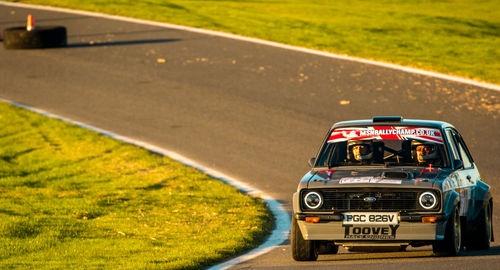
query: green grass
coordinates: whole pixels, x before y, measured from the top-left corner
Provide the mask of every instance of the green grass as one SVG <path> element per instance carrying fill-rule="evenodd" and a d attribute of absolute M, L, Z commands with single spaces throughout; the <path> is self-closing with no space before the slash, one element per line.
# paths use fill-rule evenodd
<path fill-rule="evenodd" d="M 58 120 L 52 119 L 0 102 L 0 268 L 28 268 L 103 269 L 198 268 L 215 263 L 257 245 L 273 227 L 272 217 L 261 199 L 250 198 L 231 187 L 169 159 Z"/>
<path fill-rule="evenodd" d="M 126 0 L 21 0 L 16 2 L 34 3 L 85 10 L 218 30 L 337 53 L 384 61 L 467 77 L 500 84 L 500 3 L 496 0 L 347 0 L 334 1 L 328 0 L 256 0 L 252 1 L 234 0 L 205 1 L 199 0 L 150 0 L 146 1 Z"/>

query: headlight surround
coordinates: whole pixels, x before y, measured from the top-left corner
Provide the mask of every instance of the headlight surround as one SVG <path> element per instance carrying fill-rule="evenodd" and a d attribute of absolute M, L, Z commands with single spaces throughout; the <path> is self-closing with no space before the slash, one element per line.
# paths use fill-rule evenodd
<path fill-rule="evenodd" d="M 433 208 L 437 206 L 438 202 L 436 195 L 432 192 L 423 192 L 419 197 L 419 203 L 421 207 L 427 210 L 433 209 Z"/>
<path fill-rule="evenodd" d="M 323 199 L 321 195 L 317 192 L 311 191 L 313 192 L 309 192 L 304 196 L 304 200 L 305 206 L 309 208 L 310 209 L 317 209 L 321 207 L 323 202 Z"/>

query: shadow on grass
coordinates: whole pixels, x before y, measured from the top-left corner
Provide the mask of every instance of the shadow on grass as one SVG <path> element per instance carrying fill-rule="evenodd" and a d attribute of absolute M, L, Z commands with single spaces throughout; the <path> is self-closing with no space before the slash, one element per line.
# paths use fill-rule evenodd
<path fill-rule="evenodd" d="M 0 158 L 1 159 L 6 162 L 12 164 L 14 163 L 14 160 L 22 156 L 30 153 L 38 149 L 36 148 L 32 148 L 12 154 L 1 155 Z"/>
<path fill-rule="evenodd" d="M 22 215 L 16 212 L 10 210 L 0 209 L 0 214 L 5 214 L 11 216 L 22 216 Z"/>
<path fill-rule="evenodd" d="M 136 189 L 149 190 L 158 190 L 163 188 L 166 187 L 167 180 L 163 180 L 159 182 L 145 187 L 138 188 Z"/>

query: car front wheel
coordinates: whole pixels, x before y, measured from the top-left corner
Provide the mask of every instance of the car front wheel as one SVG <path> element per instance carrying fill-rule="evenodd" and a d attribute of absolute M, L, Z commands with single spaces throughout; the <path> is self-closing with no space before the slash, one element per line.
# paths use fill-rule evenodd
<path fill-rule="evenodd" d="M 459 214 L 458 207 L 456 207 L 449 219 L 446 226 L 445 236 L 443 240 L 436 241 L 433 245 L 433 251 L 436 256 L 453 256 L 457 255 L 460 250 L 461 244 L 461 223 Z"/>
<path fill-rule="evenodd" d="M 318 254 L 318 249 L 316 245 L 315 241 L 309 240 L 305 240 L 302 235 L 295 216 L 292 217 L 291 236 L 291 245 L 292 253 L 294 260 L 299 261 L 313 261 L 317 260 Z"/>

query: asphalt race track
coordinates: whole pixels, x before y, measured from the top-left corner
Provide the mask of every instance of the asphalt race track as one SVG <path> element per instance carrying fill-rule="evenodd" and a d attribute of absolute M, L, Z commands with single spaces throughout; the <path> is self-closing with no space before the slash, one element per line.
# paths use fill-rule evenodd
<path fill-rule="evenodd" d="M 23 25 L 27 14 L 33 13 L 36 25 L 64 25 L 68 31 L 68 47 L 59 49 L 33 50 L 6 50 L 0 45 L 0 97 L 37 108 L 175 151 L 212 168 L 251 184 L 278 199 L 290 210 L 291 198 L 299 180 L 308 169 L 307 160 L 315 154 L 328 128 L 336 121 L 370 118 L 375 115 L 402 115 L 406 118 L 443 120 L 453 123 L 462 133 L 485 181 L 493 186 L 496 213 L 494 219 L 496 241 L 490 250 L 481 252 L 462 251 L 458 257 L 444 258 L 432 257 L 431 247 L 410 248 L 405 252 L 353 253 L 341 249 L 341 255 L 321 255 L 316 263 L 293 262 L 288 241 L 269 253 L 233 268 L 385 269 L 498 269 L 500 265 L 500 217 L 500 181 L 498 165 L 500 150 L 500 92 L 493 90 L 371 65 L 319 56 L 246 42 L 183 31 L 63 13 L 7 7 L 0 4 L 0 29 Z"/>

